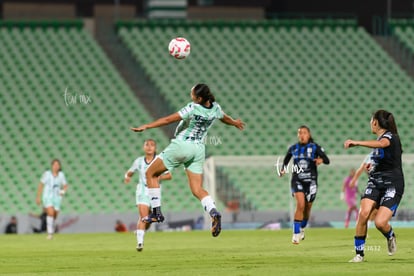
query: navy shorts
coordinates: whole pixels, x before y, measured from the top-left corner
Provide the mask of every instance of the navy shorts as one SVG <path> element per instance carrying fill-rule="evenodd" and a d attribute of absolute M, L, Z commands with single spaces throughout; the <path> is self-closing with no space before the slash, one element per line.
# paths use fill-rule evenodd
<path fill-rule="evenodd" d="M 404 190 L 404 182 L 397 179 L 393 180 L 375 177 L 370 177 L 367 185 L 361 199 L 367 198 L 372 200 L 376 202 L 376 208 L 383 206 L 389 208 L 393 212 L 393 216 L 395 216 L 396 211 L 401 200 Z"/>
<path fill-rule="evenodd" d="M 317 181 L 315 180 L 306 180 L 292 179 L 291 184 L 291 189 L 292 195 L 295 193 L 299 192 L 303 192 L 305 195 L 305 200 L 308 202 L 312 202 L 315 200 L 317 192 Z"/>

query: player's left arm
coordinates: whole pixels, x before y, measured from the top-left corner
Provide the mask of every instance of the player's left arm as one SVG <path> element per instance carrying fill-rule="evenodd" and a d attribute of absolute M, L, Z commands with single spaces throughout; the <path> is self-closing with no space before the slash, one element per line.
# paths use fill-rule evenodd
<path fill-rule="evenodd" d="M 62 196 L 66 194 L 68 187 L 67 181 L 64 174 L 63 173 L 62 171 L 63 182 L 62 180 L 63 184 L 63 186 L 60 191 L 60 195 Z"/>
<path fill-rule="evenodd" d="M 356 171 L 351 181 L 350 182 L 349 186 L 350 188 L 354 188 L 355 187 L 358 180 L 358 179 L 364 171 L 365 169 L 366 164 L 364 161 Z"/>
<path fill-rule="evenodd" d="M 180 121 L 182 119 L 178 112 L 172 114 L 158 119 L 150 123 L 142 125 L 138 127 L 131 127 L 130 129 L 135 132 L 141 132 L 147 129 L 160 127 L 163 126 L 176 122 Z"/>
<path fill-rule="evenodd" d="M 63 187 L 60 191 L 60 195 L 62 196 L 66 194 L 68 188 L 68 184 L 66 182 L 63 186 Z"/>
<path fill-rule="evenodd" d="M 349 139 L 344 142 L 344 145 L 345 149 L 356 146 L 361 146 L 371 148 L 385 148 L 389 146 L 390 145 L 390 141 L 389 138 L 382 138 L 379 140 L 371 140 L 361 141 L 353 140 Z"/>
<path fill-rule="evenodd" d="M 317 158 L 314 159 L 316 165 L 325 164 L 329 164 L 330 162 L 329 158 L 328 157 L 323 149 L 323 148 L 318 145 L 317 144 L 316 155 L 317 153 Z"/>
<path fill-rule="evenodd" d="M 240 119 L 234 119 L 230 116 L 224 113 L 223 114 L 223 118 L 220 119 L 222 123 L 229 125 L 234 126 L 240 130 L 243 130 L 245 126 L 245 123 Z"/>

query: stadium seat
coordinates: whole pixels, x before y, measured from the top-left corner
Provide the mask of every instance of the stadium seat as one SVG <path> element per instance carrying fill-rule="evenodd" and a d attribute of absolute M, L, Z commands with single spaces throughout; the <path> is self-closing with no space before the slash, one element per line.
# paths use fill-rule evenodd
<path fill-rule="evenodd" d="M 199 22 L 192 24 L 183 22 L 172 24 L 161 22 L 146 22 L 118 24 L 118 35 L 171 106 L 177 110 L 189 101 L 188 91 L 196 82 L 204 82 L 210 85 L 224 111 L 233 116 L 242 118 L 247 124 L 244 133 L 216 122 L 208 135 L 220 137 L 222 145 L 207 145 L 207 155 L 284 155 L 287 147 L 296 141 L 296 130 L 299 125 L 306 124 L 311 128 L 313 135 L 329 154 L 344 154 L 343 142 L 346 138 L 367 139 L 371 137 L 368 124 L 372 112 L 379 108 L 390 109 L 398 117 L 400 133 L 404 134 L 404 140 L 410 141 L 414 138 L 411 130 L 414 125 L 409 115 L 408 103 L 414 102 L 414 81 L 399 67 L 363 28 L 358 27 L 355 20 L 277 20 L 258 22 Z M 239 178 L 240 170 L 225 168 L 231 183 L 245 194 L 249 201 L 260 210 L 286 208 L 289 198 L 288 188 L 283 200 L 274 196 L 264 198 L 258 197 L 262 191 L 251 187 L 245 176 Z M 320 187 L 321 201 L 315 209 L 344 208 L 337 203 L 338 192 L 347 169 L 325 174 L 321 173 Z M 175 60 L 167 55 L 166 47 L 170 39 L 176 36 L 184 36 L 192 43 L 191 55 L 185 60 Z M 414 153 L 414 144 L 406 142 L 405 152 Z M 274 175 L 264 175 L 263 182 L 272 183 Z M 366 154 L 367 149 L 355 148 L 352 153 Z M 257 175 L 257 171 L 250 171 L 252 175 Z M 258 196 L 249 195 L 249 191 Z"/>
<path fill-rule="evenodd" d="M 129 127 L 140 122 L 147 122 L 153 120 L 139 100 L 135 96 L 90 34 L 76 23 L 65 25 L 34 22 L 15 26 L 0 26 L 0 53 L 2 60 L 0 67 L 0 88 L 5 93 L 1 93 L 2 108 L 0 112 L 0 121 L 5 130 L 1 137 L 3 153 L 1 159 L 4 170 L 0 176 L 2 191 L 1 209 L 8 214 L 35 212 L 38 208 L 35 202 L 35 195 L 42 173 L 50 167 L 50 161 L 56 157 L 60 158 L 70 187 L 62 207 L 62 213 L 135 212 L 135 177 L 130 185 L 126 186 L 122 182 L 125 171 L 137 156 L 142 154 L 142 142 L 149 137 L 156 139 L 160 150 L 168 144 L 168 139 L 158 128 L 141 135 L 130 132 Z M 177 201 L 190 202 L 186 207 L 190 210 L 201 210 L 198 202 L 189 196 L 175 193 L 174 197 Z M 185 175 L 178 174 L 169 185 L 188 190 Z M 64 94 L 66 89 L 76 98 L 76 102 L 67 105 Z M 80 94 L 91 96 L 92 102 L 88 104 L 80 103 Z M 172 202 L 166 204 L 166 209 L 171 207 L 175 211 L 178 207 Z M 169 194 L 164 192 L 163 197 L 168 202 Z"/>

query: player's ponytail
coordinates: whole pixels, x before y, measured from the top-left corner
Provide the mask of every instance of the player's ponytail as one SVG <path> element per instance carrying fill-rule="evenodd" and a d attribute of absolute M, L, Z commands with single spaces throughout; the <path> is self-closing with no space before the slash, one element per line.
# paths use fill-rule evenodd
<path fill-rule="evenodd" d="M 397 125 L 396 124 L 395 119 L 392 113 L 385 110 L 378 110 L 374 113 L 373 118 L 373 119 L 377 120 L 379 125 L 381 128 L 389 131 L 394 134 L 396 134 L 398 135 Z"/>
<path fill-rule="evenodd" d="M 193 90 L 196 97 L 201 97 L 203 101 L 202 104 L 204 105 L 208 100 L 211 104 L 215 102 L 215 98 L 213 94 L 211 92 L 209 87 L 205 84 L 198 84 L 194 86 Z"/>
<path fill-rule="evenodd" d="M 379 125 L 381 128 L 391 132 L 391 133 L 397 135 L 398 137 L 398 131 L 394 116 L 392 113 L 385 110 L 378 110 L 373 114 L 372 119 L 377 120 Z M 402 147 L 400 139 L 399 141 L 401 149 L 401 152 L 403 152 Z"/>

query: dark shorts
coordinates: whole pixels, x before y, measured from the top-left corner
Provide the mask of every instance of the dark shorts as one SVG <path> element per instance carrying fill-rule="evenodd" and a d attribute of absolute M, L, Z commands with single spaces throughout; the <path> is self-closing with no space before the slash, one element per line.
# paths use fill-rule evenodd
<path fill-rule="evenodd" d="M 389 208 L 393 212 L 393 216 L 395 216 L 396 211 L 401 200 L 404 190 L 404 184 L 403 180 L 395 179 L 397 180 L 383 181 L 383 179 L 374 178 L 370 177 L 368 181 L 368 184 L 361 198 L 362 199 L 367 198 L 372 200 L 376 202 L 376 208 L 383 206 Z"/>
<path fill-rule="evenodd" d="M 315 200 L 317 192 L 317 181 L 315 180 L 306 180 L 292 179 L 291 184 L 291 189 L 292 195 L 297 192 L 301 192 L 305 194 L 305 200 L 308 202 L 312 202 Z"/>

